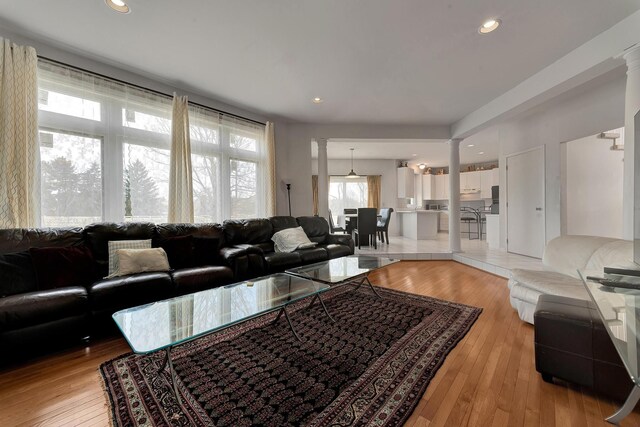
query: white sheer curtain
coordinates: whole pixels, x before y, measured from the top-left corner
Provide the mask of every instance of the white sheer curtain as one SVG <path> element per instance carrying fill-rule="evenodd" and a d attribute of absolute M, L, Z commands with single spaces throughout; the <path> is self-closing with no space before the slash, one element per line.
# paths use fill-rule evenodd
<path fill-rule="evenodd" d="M 172 122 L 169 191 L 168 223 L 194 223 L 194 218 L 191 153 L 188 101 L 187 96 L 177 96 L 174 92 Z"/>
<path fill-rule="evenodd" d="M 9 40 L 0 38 L 0 213 L 0 228 L 38 227 L 40 218 L 39 211 L 39 168 L 40 164 L 38 134 L 38 95 L 37 72 L 37 56 L 34 48 L 13 44 Z"/>
<path fill-rule="evenodd" d="M 265 159 L 262 179 L 263 185 L 263 189 L 265 196 L 265 202 L 266 216 L 274 216 L 276 213 L 276 189 L 275 166 L 275 139 L 274 124 L 271 122 L 267 122 L 265 126 L 264 148 L 265 152 L 264 157 Z"/>

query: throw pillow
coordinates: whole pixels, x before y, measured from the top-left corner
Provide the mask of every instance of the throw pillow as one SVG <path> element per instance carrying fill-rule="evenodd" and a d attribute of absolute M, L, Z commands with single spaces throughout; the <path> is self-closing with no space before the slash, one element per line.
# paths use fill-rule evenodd
<path fill-rule="evenodd" d="M 316 247 L 317 242 L 311 242 L 301 226 L 295 228 L 288 228 L 275 233 L 272 237 L 276 252 L 292 252 L 298 249 L 304 249 Z"/>
<path fill-rule="evenodd" d="M 85 246 L 71 246 L 68 247 L 30 248 L 29 251 L 32 258 L 37 280 L 37 285 L 38 289 L 43 290 L 52 289 L 69 286 L 86 286 L 91 284 L 96 278 L 96 272 L 94 260 L 91 251 Z"/>
<path fill-rule="evenodd" d="M 176 269 L 180 269 L 192 267 L 194 265 L 193 236 L 189 235 L 184 236 L 177 236 L 155 241 L 153 246 L 161 248 L 166 252 L 171 268 Z"/>
<path fill-rule="evenodd" d="M 219 238 L 209 237 L 193 237 L 194 255 L 194 265 L 199 267 L 203 266 L 220 265 L 220 250 L 219 246 L 220 242 Z"/>
<path fill-rule="evenodd" d="M 0 255 L 0 297 L 35 291 L 37 287 L 37 283 L 31 255 L 27 250 L 19 253 L 12 253 Z"/>
<path fill-rule="evenodd" d="M 108 254 L 109 256 L 108 275 L 111 275 L 117 268 L 117 259 L 115 255 L 117 249 L 148 249 L 152 247 L 151 238 L 146 240 L 131 240 L 109 241 L 108 244 Z"/>
<path fill-rule="evenodd" d="M 146 272 L 170 271 L 170 268 L 166 252 L 161 248 L 150 248 L 148 249 L 116 249 L 116 257 L 118 258 L 117 269 L 108 278 Z"/>

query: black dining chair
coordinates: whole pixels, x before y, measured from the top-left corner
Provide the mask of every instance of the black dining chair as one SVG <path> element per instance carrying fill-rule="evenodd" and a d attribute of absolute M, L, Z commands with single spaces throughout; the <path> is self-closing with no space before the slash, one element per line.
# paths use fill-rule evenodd
<path fill-rule="evenodd" d="M 377 222 L 376 230 L 379 237 L 382 243 L 385 243 L 385 234 L 386 236 L 386 243 L 389 244 L 388 228 L 390 223 L 391 213 L 394 211 L 393 208 L 380 208 L 380 216 Z"/>
<path fill-rule="evenodd" d="M 330 231 L 332 234 L 337 233 L 344 233 L 346 232 L 344 228 L 340 227 L 335 225 L 331 211 L 330 209 L 329 211 L 329 221 Z"/>
<path fill-rule="evenodd" d="M 353 231 L 356 237 L 359 250 L 362 244 L 362 238 L 366 236 L 368 238 L 369 246 L 372 239 L 374 248 L 377 249 L 377 240 L 376 236 L 377 220 L 377 208 L 360 208 L 357 210 L 358 216 L 357 229 L 356 227 Z"/>
<path fill-rule="evenodd" d="M 358 209 L 356 208 L 344 208 L 343 212 L 345 215 L 352 214 L 356 214 L 358 213 Z"/>

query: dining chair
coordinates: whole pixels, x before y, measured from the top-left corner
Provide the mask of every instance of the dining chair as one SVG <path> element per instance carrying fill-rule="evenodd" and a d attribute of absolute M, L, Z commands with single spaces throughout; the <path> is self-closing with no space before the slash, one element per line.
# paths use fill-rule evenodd
<path fill-rule="evenodd" d="M 386 236 L 386 243 L 389 244 L 388 230 L 392 211 L 393 212 L 393 208 L 381 208 L 379 218 L 377 221 L 377 225 L 376 230 L 379 237 L 382 243 L 385 243 L 385 234 Z"/>
<path fill-rule="evenodd" d="M 335 225 L 332 214 L 331 210 L 329 210 L 329 221 L 330 231 L 332 234 L 337 233 L 344 233 L 346 232 L 344 228 Z"/>
<path fill-rule="evenodd" d="M 357 227 L 353 231 L 356 237 L 359 250 L 362 244 L 362 239 L 365 235 L 369 240 L 369 246 L 372 239 L 374 248 L 377 249 L 377 240 L 376 236 L 377 220 L 377 208 L 360 208 L 357 210 L 358 218 Z"/>

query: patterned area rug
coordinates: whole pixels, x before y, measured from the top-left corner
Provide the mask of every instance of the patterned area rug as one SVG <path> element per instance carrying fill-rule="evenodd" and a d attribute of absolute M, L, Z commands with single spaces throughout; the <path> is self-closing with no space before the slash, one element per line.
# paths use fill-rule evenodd
<path fill-rule="evenodd" d="M 292 321 L 303 342 L 296 340 L 283 317 L 274 325 L 275 312 L 177 347 L 172 353 L 184 410 L 177 403 L 168 374 L 157 374 L 163 360 L 163 354 L 143 355 L 125 354 L 100 366 L 106 392 L 110 399 L 113 424 L 120 426 L 288 426 L 360 426 L 365 425 L 400 426 L 410 415 L 446 356 L 468 331 L 480 314 L 481 309 L 426 297 L 380 288 L 382 300 L 363 287 L 356 291 L 346 285 L 322 295 L 327 307 L 336 322 L 330 322 L 318 303 L 308 309 L 308 300 L 291 307 Z"/>

